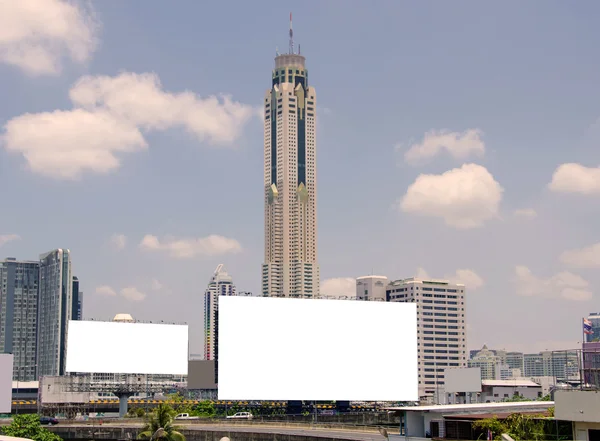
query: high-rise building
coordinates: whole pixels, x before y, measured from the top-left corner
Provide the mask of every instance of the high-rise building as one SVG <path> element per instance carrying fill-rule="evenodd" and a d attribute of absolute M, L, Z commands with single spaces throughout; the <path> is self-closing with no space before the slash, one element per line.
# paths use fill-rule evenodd
<path fill-rule="evenodd" d="M 600 341 L 600 313 L 590 313 L 587 319 L 591 322 L 592 326 L 592 334 L 584 334 L 585 342 L 596 342 Z"/>
<path fill-rule="evenodd" d="M 229 296 L 236 295 L 236 289 L 232 278 L 226 271 L 223 264 L 217 266 L 205 292 L 204 319 L 204 360 L 216 360 L 218 353 L 218 296 Z"/>
<path fill-rule="evenodd" d="M 265 248 L 264 263 L 262 267 L 262 296 L 299 297 L 309 298 L 319 295 L 319 284 L 320 274 L 317 257 L 317 187 L 316 164 L 316 91 L 309 85 L 305 59 L 300 53 L 300 47 L 295 51 L 290 17 L 290 45 L 288 54 L 277 54 L 275 58 L 275 68 L 272 72 L 271 88 L 266 92 L 264 100 L 264 166 Z"/>
<path fill-rule="evenodd" d="M 83 320 L 83 294 L 80 290 L 78 277 L 73 276 L 72 299 L 72 320 Z"/>
<path fill-rule="evenodd" d="M 33 381 L 37 379 L 36 372 L 37 326 L 39 267 L 39 261 L 18 261 L 13 258 L 8 258 L 0 263 L 0 352 L 12 353 L 14 357 L 13 378 L 18 381 Z"/>
<path fill-rule="evenodd" d="M 420 397 L 426 399 L 440 394 L 443 390 L 444 384 L 444 371 L 448 368 L 465 367 L 467 363 L 466 355 L 465 290 L 464 284 L 454 284 L 444 280 L 426 280 L 415 278 L 392 281 L 388 286 L 386 294 L 388 301 L 416 303 L 417 307 L 419 379 L 419 389 Z"/>
<path fill-rule="evenodd" d="M 387 286 L 389 282 L 388 278 L 384 276 L 378 276 L 373 275 L 369 276 L 364 276 L 356 278 L 356 300 L 367 300 L 386 301 L 387 297 L 386 292 Z"/>
<path fill-rule="evenodd" d="M 40 255 L 40 272 L 38 305 L 37 358 L 38 376 L 46 376 L 63 375 L 65 371 L 67 334 L 68 330 L 68 322 L 72 319 L 73 303 L 73 297 L 72 292 L 73 286 L 70 251 L 66 249 L 57 249 Z"/>

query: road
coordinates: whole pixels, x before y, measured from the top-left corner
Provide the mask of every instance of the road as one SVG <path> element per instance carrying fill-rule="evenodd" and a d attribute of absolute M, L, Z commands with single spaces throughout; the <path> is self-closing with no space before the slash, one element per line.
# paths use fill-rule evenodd
<path fill-rule="evenodd" d="M 386 439 L 375 431 L 349 430 L 341 428 L 337 429 L 318 427 L 312 428 L 308 425 L 305 427 L 292 427 L 278 426 L 275 424 L 229 424 L 225 423 L 219 424 L 209 424 L 179 423 L 176 425 L 185 430 L 194 431 L 209 431 L 239 433 L 274 433 L 282 435 L 301 436 L 309 436 L 317 438 L 334 438 L 342 440 L 355 441 L 383 441 Z M 66 428 L 89 429 L 93 427 L 97 430 L 101 430 L 101 426 L 107 429 L 116 427 L 123 428 L 141 428 L 143 424 L 119 421 L 119 422 L 106 421 L 102 424 L 94 424 L 77 422 L 67 423 L 62 422 L 54 428 L 60 430 L 61 426 Z"/>

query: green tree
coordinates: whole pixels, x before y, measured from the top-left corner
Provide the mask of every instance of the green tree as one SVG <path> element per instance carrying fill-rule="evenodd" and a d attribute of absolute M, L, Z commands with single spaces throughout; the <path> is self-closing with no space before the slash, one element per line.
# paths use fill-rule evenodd
<path fill-rule="evenodd" d="M 30 439 L 36 441 L 63 441 L 60 437 L 45 428 L 41 426 L 39 415 L 35 414 L 23 414 L 15 416 L 11 424 L 2 428 L 1 433 L 6 436 L 9 436 Z"/>
<path fill-rule="evenodd" d="M 480 420 L 473 423 L 473 427 L 487 433 L 487 429 L 491 431 L 494 439 L 501 439 L 502 434 L 506 433 L 517 441 L 537 441 L 544 440 L 547 434 L 544 417 L 537 415 L 526 415 L 515 413 L 502 420 L 495 417 Z"/>
<path fill-rule="evenodd" d="M 211 401 L 206 400 L 199 402 L 196 406 L 193 411 L 193 416 L 208 417 L 214 417 L 217 412 L 214 404 Z"/>
<path fill-rule="evenodd" d="M 173 425 L 174 411 L 172 407 L 161 402 L 155 409 L 152 415 L 148 417 L 147 423 L 141 433 L 138 435 L 138 439 L 145 439 L 150 440 L 155 433 L 161 428 L 165 430 L 158 441 L 185 441 L 185 437 L 181 432 L 177 431 L 175 426 Z"/>

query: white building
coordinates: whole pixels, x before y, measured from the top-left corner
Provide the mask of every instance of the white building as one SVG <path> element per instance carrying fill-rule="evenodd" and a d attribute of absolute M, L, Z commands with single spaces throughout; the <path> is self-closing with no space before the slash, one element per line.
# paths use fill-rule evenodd
<path fill-rule="evenodd" d="M 448 368 L 465 367 L 467 362 L 466 349 L 465 310 L 465 286 L 461 284 L 454 284 L 444 280 L 425 280 L 414 278 L 392 281 L 387 288 L 387 297 L 389 301 L 417 303 L 419 378 L 419 391 L 421 399 L 430 399 L 444 389 L 444 370 Z"/>
<path fill-rule="evenodd" d="M 232 277 L 226 272 L 223 263 L 217 266 L 205 292 L 204 319 L 204 332 L 205 336 L 204 345 L 204 360 L 216 360 L 218 352 L 218 296 L 229 296 L 236 295 L 236 289 L 233 283 Z"/>
<path fill-rule="evenodd" d="M 294 51 L 290 22 L 290 49 L 288 54 L 276 55 L 271 89 L 266 92 L 264 102 L 264 166 L 265 248 L 264 263 L 262 267 L 262 296 L 313 297 L 319 295 L 319 267 L 317 261 L 317 196 L 315 119 L 316 115 L 316 95 L 314 87 L 308 87 L 308 72 L 305 66 L 305 57 Z"/>
<path fill-rule="evenodd" d="M 389 281 L 387 277 L 383 276 L 369 275 L 371 276 L 364 276 L 356 278 L 356 298 L 359 300 L 369 300 L 386 301 L 386 291 Z"/>

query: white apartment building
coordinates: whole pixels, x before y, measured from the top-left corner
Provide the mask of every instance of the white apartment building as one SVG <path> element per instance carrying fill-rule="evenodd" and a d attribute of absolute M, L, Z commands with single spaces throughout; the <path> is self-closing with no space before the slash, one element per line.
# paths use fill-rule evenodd
<path fill-rule="evenodd" d="M 465 286 L 461 284 L 454 284 L 444 280 L 426 280 L 413 278 L 392 281 L 387 288 L 387 301 L 417 303 L 418 348 L 419 370 L 419 394 L 422 399 L 428 399 L 444 390 L 444 371 L 448 368 L 465 367 L 467 362 L 466 347 L 465 312 Z"/>
<path fill-rule="evenodd" d="M 364 276 L 356 278 L 356 300 L 367 300 L 386 301 L 387 297 L 386 292 L 389 281 L 387 277 L 383 276 L 369 275 L 371 276 Z"/>
<path fill-rule="evenodd" d="M 219 296 L 229 296 L 236 295 L 236 289 L 231 276 L 227 273 L 223 264 L 217 266 L 205 292 L 204 317 L 204 360 L 216 360 L 218 353 L 218 300 Z"/>
<path fill-rule="evenodd" d="M 308 72 L 305 66 L 305 57 L 294 51 L 290 25 L 290 50 L 288 54 L 276 55 L 271 88 L 266 92 L 264 100 L 264 188 L 265 222 L 264 263 L 262 267 L 262 296 L 269 296 L 310 298 L 319 295 L 319 285 L 320 275 L 317 257 L 317 195 L 315 118 L 316 114 L 316 91 L 308 85 Z"/>

